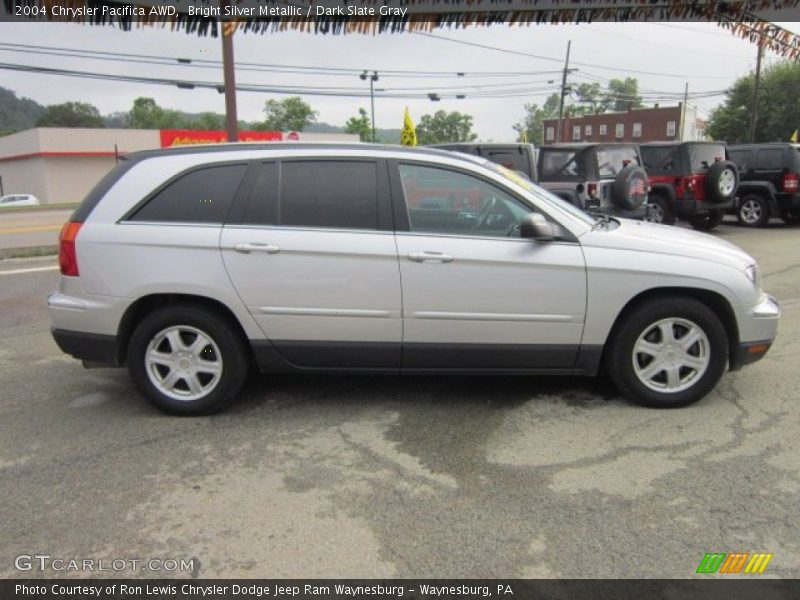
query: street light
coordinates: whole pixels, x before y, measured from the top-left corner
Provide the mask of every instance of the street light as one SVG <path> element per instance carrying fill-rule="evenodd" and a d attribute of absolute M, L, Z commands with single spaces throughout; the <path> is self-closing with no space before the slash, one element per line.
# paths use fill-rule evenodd
<path fill-rule="evenodd" d="M 369 77 L 370 87 L 371 109 L 372 140 L 374 144 L 376 140 L 375 118 L 374 103 L 374 84 L 379 78 L 377 72 L 374 70 L 370 76 L 366 70 L 360 75 L 360 80 L 367 80 Z"/>

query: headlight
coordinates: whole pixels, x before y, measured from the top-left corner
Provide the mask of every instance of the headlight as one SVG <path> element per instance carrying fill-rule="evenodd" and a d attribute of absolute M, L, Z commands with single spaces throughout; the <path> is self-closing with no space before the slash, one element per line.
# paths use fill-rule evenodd
<path fill-rule="evenodd" d="M 760 271 L 758 265 L 754 264 L 749 266 L 745 269 L 745 273 L 747 277 L 753 284 L 756 289 L 759 290 L 761 289 L 761 278 Z"/>

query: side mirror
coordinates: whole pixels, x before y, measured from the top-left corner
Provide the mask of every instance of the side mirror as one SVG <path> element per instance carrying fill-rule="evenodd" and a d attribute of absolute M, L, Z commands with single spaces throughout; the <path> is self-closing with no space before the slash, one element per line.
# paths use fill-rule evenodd
<path fill-rule="evenodd" d="M 520 237 L 533 239 L 537 241 L 549 241 L 554 239 L 554 228 L 546 219 L 543 215 L 536 213 L 529 213 L 523 217 L 520 223 Z"/>

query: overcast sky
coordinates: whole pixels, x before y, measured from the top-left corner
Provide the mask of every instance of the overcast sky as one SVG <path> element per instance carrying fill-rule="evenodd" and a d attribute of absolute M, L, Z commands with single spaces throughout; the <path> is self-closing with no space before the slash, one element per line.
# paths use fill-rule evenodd
<path fill-rule="evenodd" d="M 473 116 L 475 129 L 482 141 L 514 140 L 512 125 L 523 117 L 525 102 L 540 103 L 560 85 L 560 73 L 508 77 L 468 76 L 473 72 L 556 71 L 562 68 L 568 40 L 572 40 L 571 65 L 579 70 L 570 75 L 570 82 L 600 81 L 603 85 L 611 78 L 638 77 L 640 89 L 655 99 L 656 95 L 682 94 L 687 81 L 690 93 L 722 91 L 755 67 L 756 46 L 739 39 L 712 23 L 598 23 L 577 25 L 550 25 L 474 27 L 463 30 L 435 30 L 435 35 L 554 59 L 521 56 L 414 34 L 319 36 L 309 33 L 235 34 L 236 62 L 377 70 L 380 77 L 376 89 L 418 88 L 425 92 L 453 92 L 452 86 L 462 85 L 466 98 L 432 102 L 427 99 L 376 98 L 376 126 L 401 128 L 404 107 L 408 105 L 415 123 L 425 113 L 460 110 Z M 127 33 L 108 27 L 42 23 L 0 23 L 1 42 L 213 60 L 221 60 L 220 40 L 171 31 L 167 28 L 142 27 Z M 147 85 L 5 71 L 0 71 L 1 85 L 45 105 L 77 100 L 94 104 L 103 113 L 129 110 L 136 96 L 152 96 L 161 106 L 193 112 L 224 112 L 224 97 L 213 90 L 186 90 L 171 86 Z M 222 82 L 221 69 L 146 65 L 75 58 L 60 58 L 0 50 L 0 62 L 168 78 Z M 238 71 L 237 84 L 353 87 L 368 90 L 368 84 L 356 76 L 299 75 Z M 369 110 L 369 98 L 304 97 L 319 112 L 318 121 L 341 125 L 361 107 Z M 241 91 L 238 95 L 239 119 L 260 120 L 265 99 L 286 97 Z M 472 87 L 510 83 L 512 88 L 537 90 L 522 97 L 472 98 L 469 92 L 495 90 L 499 87 Z M 400 78 L 380 74 L 384 70 L 467 72 L 467 77 Z M 696 101 L 703 116 L 724 99 L 721 95 Z M 781 23 L 791 31 L 800 31 L 800 23 Z M 779 60 L 774 54 L 766 53 L 766 65 Z M 677 104 L 677 100 L 660 99 L 661 105 Z"/>

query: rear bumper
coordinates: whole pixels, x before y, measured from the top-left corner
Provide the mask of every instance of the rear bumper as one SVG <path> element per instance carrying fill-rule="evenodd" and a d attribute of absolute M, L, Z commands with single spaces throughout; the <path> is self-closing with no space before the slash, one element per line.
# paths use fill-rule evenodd
<path fill-rule="evenodd" d="M 647 215 L 649 210 L 648 205 L 643 205 L 638 208 L 633 210 L 621 210 L 613 207 L 605 208 L 601 207 L 595 208 L 586 208 L 587 212 L 594 215 L 604 215 L 628 219 L 634 219 L 643 220 Z"/>
<path fill-rule="evenodd" d="M 800 211 L 800 194 L 789 194 L 781 193 L 776 195 L 776 202 L 780 211 L 790 210 L 791 211 Z"/>
<path fill-rule="evenodd" d="M 80 360 L 95 363 L 100 363 L 115 366 L 119 366 L 117 341 L 116 336 L 81 332 L 52 328 L 51 333 L 56 343 L 62 351 Z"/>

